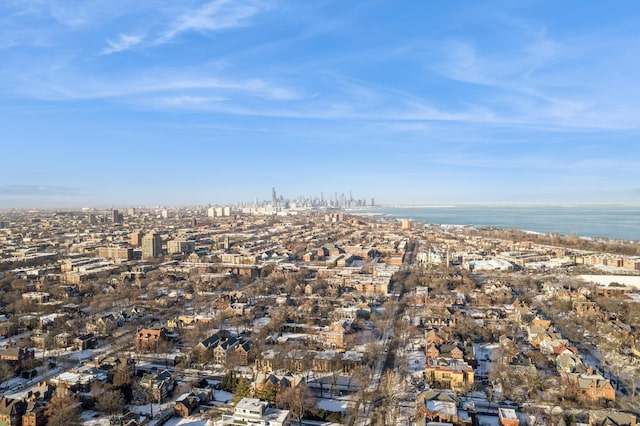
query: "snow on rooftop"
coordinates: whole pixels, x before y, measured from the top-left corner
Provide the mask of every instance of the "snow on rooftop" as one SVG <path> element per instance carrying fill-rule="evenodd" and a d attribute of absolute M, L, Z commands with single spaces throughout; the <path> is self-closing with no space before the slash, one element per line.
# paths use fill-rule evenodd
<path fill-rule="evenodd" d="M 330 399 L 318 399 L 317 403 L 317 407 L 321 409 L 333 412 L 337 412 L 341 413 L 347 411 L 348 407 L 348 401 L 344 400 Z"/>

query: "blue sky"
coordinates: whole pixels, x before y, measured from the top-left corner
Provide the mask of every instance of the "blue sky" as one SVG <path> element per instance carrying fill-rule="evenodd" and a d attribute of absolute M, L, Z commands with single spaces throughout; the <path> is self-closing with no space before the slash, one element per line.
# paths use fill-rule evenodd
<path fill-rule="evenodd" d="M 640 5 L 634 1 L 605 2 L 563 1 L 430 1 L 152 0 L 3 0 L 0 4 L 0 126 L 1 132 L 0 207 L 106 206 L 229 203 L 270 198 L 272 186 L 288 197 L 348 192 L 384 203 L 578 202 L 640 202 L 640 118 Z"/>

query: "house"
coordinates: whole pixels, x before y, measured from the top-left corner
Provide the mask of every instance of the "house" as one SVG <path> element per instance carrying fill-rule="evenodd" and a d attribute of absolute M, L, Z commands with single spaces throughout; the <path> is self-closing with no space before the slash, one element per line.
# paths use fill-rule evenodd
<path fill-rule="evenodd" d="M 344 372 L 344 356 L 348 352 L 342 353 L 342 354 L 332 350 L 326 350 L 324 351 L 319 351 L 311 354 L 311 367 L 314 372 L 331 372 L 340 370 Z"/>
<path fill-rule="evenodd" d="M 280 354 L 272 350 L 267 350 L 256 356 L 254 370 L 258 371 L 269 372 L 273 371 L 280 366 L 280 362 L 281 358 Z"/>
<path fill-rule="evenodd" d="M 241 366 L 245 366 L 249 365 L 249 359 L 251 354 L 250 347 L 250 341 L 248 340 L 243 343 L 238 345 L 231 354 L 232 364 Z"/>
<path fill-rule="evenodd" d="M 440 356 L 440 352 L 436 343 L 428 343 L 425 349 L 425 353 L 428 360 L 436 358 Z"/>
<path fill-rule="evenodd" d="M 471 343 L 459 344 L 461 343 L 453 343 L 439 344 L 435 342 L 431 342 L 426 345 L 425 352 L 427 359 L 428 360 L 440 357 L 457 359 L 461 359 L 468 363 L 474 368 L 477 364 L 475 356 L 475 350 Z"/>
<path fill-rule="evenodd" d="M 26 411 L 22 418 L 22 426 L 42 426 L 46 425 L 45 408 L 41 403 L 34 401 L 28 401 L 27 404 Z"/>
<path fill-rule="evenodd" d="M 431 343 L 438 345 L 444 344 L 444 340 L 437 334 L 435 330 L 431 329 L 427 333 L 425 340 L 425 345 L 429 345 Z"/>
<path fill-rule="evenodd" d="M 7 337 L 15 335 L 18 331 L 19 328 L 17 324 L 13 322 L 9 321 L 3 321 L 5 322 L 0 322 L 0 336 L 3 337 Z"/>
<path fill-rule="evenodd" d="M 594 302 L 588 301 L 573 301 L 573 309 L 579 317 L 588 317 L 593 315 L 597 315 L 600 313 L 600 309 L 598 305 Z"/>
<path fill-rule="evenodd" d="M 272 374 L 261 372 L 257 372 L 254 387 L 257 393 L 269 382 L 277 392 L 285 388 L 294 388 L 305 382 L 305 378 L 300 375 L 295 375 L 291 373 L 281 374 Z"/>
<path fill-rule="evenodd" d="M 450 327 L 456 325 L 456 318 L 452 314 L 446 307 L 438 306 L 427 306 L 424 313 L 423 318 L 423 322 L 425 326 L 440 327 Z"/>
<path fill-rule="evenodd" d="M 637 423 L 637 419 L 636 415 L 631 413 L 607 410 L 591 410 L 589 413 L 588 425 L 593 426 L 635 426 Z"/>
<path fill-rule="evenodd" d="M 304 350 L 291 350 L 285 354 L 284 359 L 284 366 L 288 371 L 292 371 L 298 373 L 304 371 L 309 366 L 309 361 L 311 361 L 311 365 L 313 365 L 311 359 L 313 357 L 312 353 Z"/>
<path fill-rule="evenodd" d="M 40 382 L 34 386 L 28 391 L 28 395 L 27 400 L 30 401 L 47 402 L 53 395 L 55 391 L 55 387 L 45 382 Z"/>
<path fill-rule="evenodd" d="M 72 334 L 65 332 L 64 332 L 54 336 L 54 342 L 57 347 L 64 348 L 70 346 L 71 342 L 72 342 L 73 338 Z"/>
<path fill-rule="evenodd" d="M 216 347 L 219 342 L 222 338 L 222 337 L 219 333 L 215 333 L 203 340 L 196 345 L 196 348 L 199 350 L 205 351 L 211 348 L 212 349 Z"/>
<path fill-rule="evenodd" d="M 464 355 L 463 351 L 459 348 L 457 344 L 444 344 L 440 346 L 439 350 L 441 356 L 447 358 L 459 359 L 463 359 L 463 355 Z"/>
<path fill-rule="evenodd" d="M 27 409 L 27 404 L 22 399 L 14 399 L 3 397 L 0 400 L 0 425 L 9 426 L 22 426 L 22 418 Z"/>
<path fill-rule="evenodd" d="M 222 424 L 227 425 L 250 424 L 256 426 L 289 426 L 291 421 L 290 410 L 282 410 L 269 407 L 268 402 L 253 398 L 242 398 L 235 407 L 232 415 L 222 415 Z"/>
<path fill-rule="evenodd" d="M 580 356 L 568 350 L 565 350 L 559 354 L 556 358 L 556 367 L 559 373 L 563 376 L 565 376 L 570 373 L 586 373 L 586 369 L 583 364 Z"/>
<path fill-rule="evenodd" d="M 456 391 L 465 391 L 474 385 L 474 372 L 472 367 L 467 363 L 460 359 L 446 358 L 439 357 L 434 359 L 429 360 L 425 368 L 425 377 L 432 387 L 436 387 L 442 389 L 450 389 Z"/>
<path fill-rule="evenodd" d="M 525 376 L 533 374 L 536 374 L 536 367 L 532 362 L 531 357 L 525 354 L 520 352 L 513 357 L 509 362 L 509 367 L 516 375 L 521 376 Z"/>
<path fill-rule="evenodd" d="M 194 413 L 200 405 L 200 400 L 196 394 L 192 393 L 186 393 L 177 398 L 173 408 L 175 414 L 179 417 L 187 417 Z"/>
<path fill-rule="evenodd" d="M 459 420 L 457 406 L 457 402 L 453 394 L 449 392 L 432 390 L 428 390 L 419 394 L 416 398 L 416 426 L 422 426 L 434 422 L 442 422 L 458 424 Z"/>
<path fill-rule="evenodd" d="M 220 330 L 196 345 L 197 350 L 205 351 L 214 363 L 221 364 L 226 364 L 230 362 L 236 365 L 246 366 L 249 362 L 250 350 L 250 344 L 248 339 L 244 336 L 233 336 L 227 331 Z"/>
<path fill-rule="evenodd" d="M 160 329 L 140 328 L 142 329 L 138 329 L 135 340 L 136 351 L 147 352 L 157 352 L 159 348 L 161 343 L 167 340 L 164 328 Z"/>
<path fill-rule="evenodd" d="M 17 369 L 30 369 L 34 367 L 35 352 L 33 348 L 11 347 L 0 352 L 0 361 L 5 361 Z"/>
<path fill-rule="evenodd" d="M 135 413 L 130 412 L 120 418 L 120 426 L 143 426 L 149 424 L 149 420 L 146 416 Z"/>
<path fill-rule="evenodd" d="M 590 369 L 585 373 L 571 374 L 567 376 L 576 386 L 578 397 L 584 399 L 591 401 L 598 401 L 602 400 L 611 401 L 615 401 L 616 396 L 615 391 L 609 380 L 598 374 L 593 374 Z"/>
<path fill-rule="evenodd" d="M 170 392 L 174 390 L 175 382 L 173 376 L 168 370 L 164 370 L 156 375 L 150 374 L 145 375 L 140 381 L 140 385 L 150 391 L 155 401 L 159 402 L 168 396 Z"/>
<path fill-rule="evenodd" d="M 73 344 L 75 349 L 80 351 L 95 348 L 97 345 L 97 340 L 93 333 L 88 333 L 77 337 L 73 340 Z"/>
<path fill-rule="evenodd" d="M 519 426 L 520 423 L 515 410 L 510 408 L 498 408 L 498 415 L 501 426 Z"/>
<path fill-rule="evenodd" d="M 348 326 L 345 321 L 334 321 L 330 326 L 323 330 L 320 334 L 320 338 L 323 343 L 325 347 L 333 349 L 340 349 L 344 348 L 344 337 Z"/>

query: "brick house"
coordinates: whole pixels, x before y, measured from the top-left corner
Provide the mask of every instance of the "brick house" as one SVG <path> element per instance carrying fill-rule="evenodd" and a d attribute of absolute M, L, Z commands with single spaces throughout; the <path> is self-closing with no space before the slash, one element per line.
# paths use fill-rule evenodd
<path fill-rule="evenodd" d="M 143 352 L 157 352 L 159 347 L 160 343 L 167 340 L 166 338 L 165 329 L 156 329 L 142 328 L 137 331 L 135 341 L 136 351 Z"/>
<path fill-rule="evenodd" d="M 35 353 L 34 348 L 10 347 L 0 352 L 0 361 L 5 361 L 16 368 L 17 370 L 22 369 L 30 369 L 34 367 Z"/>
<path fill-rule="evenodd" d="M 599 374 L 592 374 L 590 370 L 587 373 L 571 374 L 567 376 L 576 386 L 578 397 L 586 400 L 593 401 L 605 400 L 608 401 L 615 401 L 616 396 L 614 387 L 611 385 L 610 381 Z"/>
<path fill-rule="evenodd" d="M 27 405 L 22 399 L 11 399 L 3 396 L 0 400 L 0 424 L 7 426 L 22 426 L 22 419 L 27 409 Z"/>

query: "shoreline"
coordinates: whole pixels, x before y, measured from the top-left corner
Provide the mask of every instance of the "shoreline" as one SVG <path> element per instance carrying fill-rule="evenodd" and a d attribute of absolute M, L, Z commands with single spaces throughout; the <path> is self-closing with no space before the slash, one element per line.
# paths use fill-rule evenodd
<path fill-rule="evenodd" d="M 581 239 L 593 241 L 617 241 L 638 244 L 640 240 L 640 222 L 636 221 L 640 214 L 640 204 L 629 203 L 625 204 L 592 204 L 579 205 L 559 204 L 532 204 L 526 205 L 519 204 L 501 205 L 477 204 L 452 205 L 405 206 L 401 207 L 385 205 L 344 209 L 344 213 L 367 217 L 375 217 L 394 218 L 398 220 L 409 219 L 419 223 L 441 226 L 449 226 L 483 228 L 493 228 L 505 230 L 516 229 L 524 233 L 551 236 L 557 235 L 567 237 L 575 236 Z"/>

